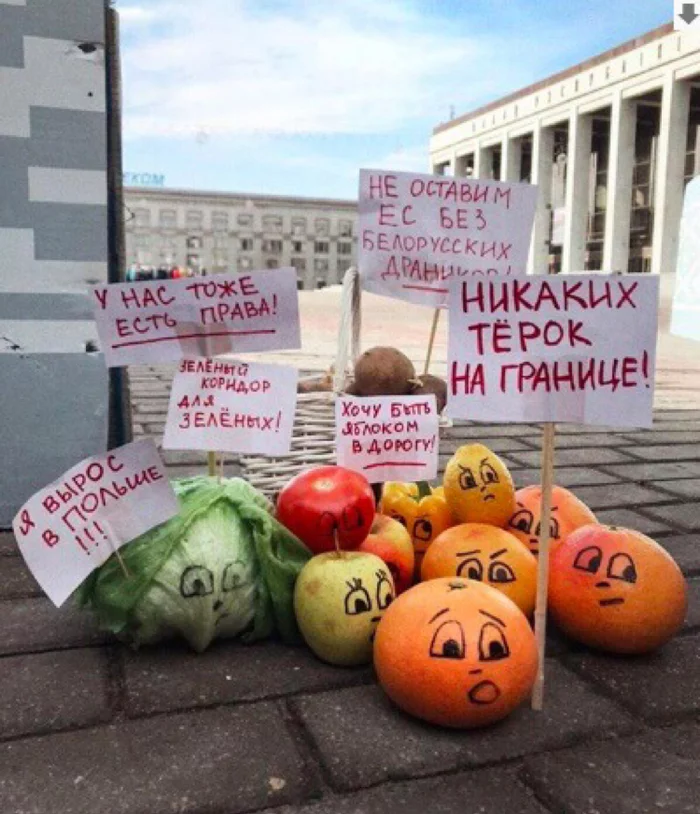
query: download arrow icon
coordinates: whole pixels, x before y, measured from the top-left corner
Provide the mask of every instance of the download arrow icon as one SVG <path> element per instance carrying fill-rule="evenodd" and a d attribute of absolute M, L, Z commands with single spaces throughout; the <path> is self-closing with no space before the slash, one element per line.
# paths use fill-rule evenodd
<path fill-rule="evenodd" d="M 682 12 L 678 16 L 685 22 L 689 25 L 699 16 L 695 11 L 695 3 L 684 3 L 682 7 Z"/>

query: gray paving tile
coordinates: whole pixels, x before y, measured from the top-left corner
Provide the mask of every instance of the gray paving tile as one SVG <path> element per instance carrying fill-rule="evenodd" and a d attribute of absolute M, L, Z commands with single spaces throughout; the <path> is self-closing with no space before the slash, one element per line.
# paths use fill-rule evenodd
<path fill-rule="evenodd" d="M 264 703 L 237 708 L 225 708 L 174 715 L 19 741 L 0 746 L 0 764 L 3 768 L 3 781 L 0 785 L 0 811 L 15 814 L 96 814 L 100 812 L 112 814 L 212 814 L 217 811 L 232 814 L 300 802 L 318 793 L 275 705 Z"/>
<path fill-rule="evenodd" d="M 624 479 L 642 483 L 647 482 L 653 484 L 658 481 L 665 481 L 659 485 L 665 489 L 673 488 L 666 481 L 672 481 L 676 479 L 695 478 L 700 480 L 700 460 L 695 461 L 650 462 L 608 466 L 608 470 Z M 696 494 L 700 497 L 700 488 Z"/>
<path fill-rule="evenodd" d="M 22 557 L 17 555 L 16 557 L 3 557 L 0 561 L 0 600 L 31 597 L 36 596 L 44 596 L 43 592 L 34 578 L 29 571 Z"/>
<path fill-rule="evenodd" d="M 78 610 L 69 603 L 58 609 L 46 597 L 27 599 L 18 599 L 0 602 L 0 654 L 15 654 L 35 651 L 88 646 L 108 641 L 110 637 L 99 630 L 93 617 L 87 612 Z"/>
<path fill-rule="evenodd" d="M 240 701 L 247 701 L 305 691 L 309 692 L 366 683 L 372 679 L 371 668 L 341 669 L 322 663 L 305 647 L 291 647 L 269 642 L 246 646 L 236 642 L 221 642 L 200 655 L 171 644 L 134 653 L 123 651 L 127 714 L 135 716 L 156 712 Z"/>
<path fill-rule="evenodd" d="M 596 448 L 557 449 L 555 453 L 555 467 L 580 466 L 592 467 L 611 464 L 632 462 L 630 458 L 618 449 Z M 535 451 L 529 453 L 516 453 L 513 457 L 524 466 L 531 467 L 539 466 L 541 461 L 541 452 Z"/>
<path fill-rule="evenodd" d="M 0 532 L 0 556 L 19 556 L 19 550 L 13 533 L 8 531 L 9 532 Z M 2 568 L 2 564 L 0 564 L 0 571 Z"/>
<path fill-rule="evenodd" d="M 670 525 L 658 519 L 647 517 L 631 509 L 618 508 L 599 511 L 596 511 L 596 517 L 599 522 L 605 525 L 616 525 L 621 527 L 633 529 L 650 536 L 667 532 L 672 530 Z"/>
<path fill-rule="evenodd" d="M 698 814 L 700 807 L 697 785 L 697 778 L 700 767 L 697 746 L 700 741 L 700 733 L 696 729 L 691 735 L 696 747 L 684 756 L 659 748 L 659 740 L 655 733 L 624 740 L 586 746 L 527 759 L 523 777 L 535 790 L 539 798 L 553 810 L 574 814 L 636 814 L 661 811 L 677 814 Z M 672 729 L 667 734 L 680 740 L 680 734 Z"/>
<path fill-rule="evenodd" d="M 93 724 L 110 719 L 105 653 L 97 648 L 5 657 L 0 660 L 0 738 L 5 738 Z"/>
<path fill-rule="evenodd" d="M 676 561 L 683 572 L 687 574 L 700 572 L 700 535 L 696 534 L 687 533 L 668 537 L 664 537 L 658 540 L 659 544 L 666 548 Z"/>
<path fill-rule="evenodd" d="M 555 469 L 555 481 L 557 485 L 570 489 L 585 485 L 594 485 L 619 483 L 622 479 L 617 476 L 594 468 L 574 467 L 561 467 Z M 541 470 L 536 468 L 518 471 L 516 487 L 520 488 L 533 484 L 539 484 L 541 480 Z"/>
<path fill-rule="evenodd" d="M 645 506 L 656 503 L 667 503 L 673 500 L 672 496 L 632 483 L 623 482 L 615 485 L 583 486 L 577 488 L 576 495 L 594 511 L 601 509 L 632 506 Z"/>
<path fill-rule="evenodd" d="M 407 716 L 394 707 L 378 686 L 368 686 L 301 697 L 290 701 L 313 738 L 334 787 L 343 790 L 357 789 L 393 779 L 416 777 L 499 761 L 572 743 L 593 733 L 630 730 L 631 722 L 614 704 L 592 692 L 556 661 L 550 660 L 547 667 L 547 698 L 545 712 L 538 713 L 524 707 L 496 726 L 470 732 L 451 731 L 429 726 Z"/>
<path fill-rule="evenodd" d="M 663 722 L 696 715 L 700 708 L 700 637 L 693 635 L 676 638 L 659 651 L 648 656 L 626 657 L 616 657 L 605 654 L 585 653 L 568 656 L 565 662 L 587 680 L 639 716 L 650 722 Z"/>
<path fill-rule="evenodd" d="M 632 433 L 626 432 L 624 437 L 641 445 L 692 445 L 697 446 L 700 442 L 700 430 L 673 431 L 657 430 L 656 429 Z"/>
<path fill-rule="evenodd" d="M 698 463 L 698 476 L 687 476 L 693 479 L 685 479 L 686 475 L 683 476 L 684 480 L 668 480 L 659 482 L 658 487 L 670 492 L 678 498 L 689 498 L 697 507 L 697 503 L 700 499 L 700 463 Z"/>
<path fill-rule="evenodd" d="M 656 506 L 644 507 L 644 512 L 657 519 L 665 523 L 675 529 L 683 530 L 700 531 L 700 512 L 696 503 L 692 502 L 690 503 L 682 503 L 666 506 Z"/>

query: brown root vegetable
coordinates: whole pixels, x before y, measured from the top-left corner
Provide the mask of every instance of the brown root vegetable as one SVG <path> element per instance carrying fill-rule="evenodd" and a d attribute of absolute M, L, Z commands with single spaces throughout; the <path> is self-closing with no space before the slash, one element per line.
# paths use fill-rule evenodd
<path fill-rule="evenodd" d="M 418 377 L 418 381 L 420 381 L 420 385 L 415 387 L 412 391 L 412 395 L 425 395 L 434 394 L 436 398 L 437 409 L 438 413 L 442 413 L 447 401 L 447 385 L 445 381 L 439 377 L 429 374 L 424 374 Z"/>
<path fill-rule="evenodd" d="M 351 382 L 345 387 L 344 392 L 346 395 L 355 396 L 359 396 L 360 394 L 358 390 L 355 381 Z"/>
<path fill-rule="evenodd" d="M 409 358 L 399 350 L 389 347 L 375 347 L 366 351 L 360 356 L 355 365 L 354 377 L 355 385 L 359 394 L 364 396 L 393 395 L 405 395 L 411 393 L 412 381 L 415 376 L 415 369 Z"/>

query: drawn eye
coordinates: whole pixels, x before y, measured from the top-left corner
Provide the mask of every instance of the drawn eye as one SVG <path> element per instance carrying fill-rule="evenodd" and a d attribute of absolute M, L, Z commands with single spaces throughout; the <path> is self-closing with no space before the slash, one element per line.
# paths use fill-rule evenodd
<path fill-rule="evenodd" d="M 503 632 L 496 624 L 489 622 L 482 627 L 479 638 L 479 656 L 481 661 L 495 661 L 504 659 L 508 657 L 510 653 L 507 641 Z"/>
<path fill-rule="evenodd" d="M 361 512 L 355 507 L 351 507 L 343 510 L 341 517 L 341 525 L 344 530 L 349 531 L 361 528 L 363 524 L 363 517 Z"/>
<path fill-rule="evenodd" d="M 612 557 L 608 566 L 607 575 L 612 579 L 622 580 L 634 584 L 637 580 L 637 574 L 635 565 L 631 557 L 624 553 L 618 553 Z"/>
<path fill-rule="evenodd" d="M 414 525 L 413 536 L 418 540 L 426 542 L 431 540 L 433 532 L 432 523 L 427 519 L 423 518 L 416 521 Z"/>
<path fill-rule="evenodd" d="M 362 585 L 361 580 L 358 578 L 347 583 L 350 589 L 345 598 L 345 611 L 347 615 L 359 615 L 370 611 L 372 607 L 371 599 L 367 591 Z"/>
<path fill-rule="evenodd" d="M 459 477 L 459 485 L 462 490 L 469 490 L 477 487 L 477 483 L 471 469 L 458 465 L 461 471 Z"/>
<path fill-rule="evenodd" d="M 560 535 L 559 523 L 558 523 L 557 519 L 552 517 L 550 520 L 550 537 L 554 539 L 559 539 Z"/>
<path fill-rule="evenodd" d="M 497 473 L 495 469 L 489 463 L 483 463 L 480 468 L 480 476 L 483 484 L 488 484 L 499 483 L 499 478 Z"/>
<path fill-rule="evenodd" d="M 392 586 L 385 572 L 379 570 L 376 574 L 378 578 L 377 591 L 377 606 L 380 610 L 384 610 L 390 605 L 394 598 L 393 593 Z"/>
<path fill-rule="evenodd" d="M 516 577 L 512 568 L 506 563 L 500 561 L 496 561 L 490 564 L 488 574 L 488 581 L 495 584 L 506 584 L 516 581 Z"/>
<path fill-rule="evenodd" d="M 241 587 L 245 582 L 245 565 L 239 561 L 227 564 L 224 570 L 222 580 L 222 591 L 228 592 Z"/>
<path fill-rule="evenodd" d="M 526 509 L 523 509 L 516 512 L 511 518 L 509 522 L 509 526 L 517 530 L 526 534 L 530 534 L 531 532 L 534 519 L 533 513 Z"/>
<path fill-rule="evenodd" d="M 483 567 L 480 561 L 475 558 L 468 558 L 459 565 L 456 576 L 459 576 L 478 581 L 481 581 L 483 577 Z"/>
<path fill-rule="evenodd" d="M 593 574 L 597 573 L 602 561 L 602 552 L 600 548 L 596 546 L 590 546 L 581 550 L 576 557 L 573 564 L 574 568 Z"/>
<path fill-rule="evenodd" d="M 323 512 L 320 517 L 318 522 L 319 534 L 324 536 L 333 537 L 337 529 L 337 523 L 334 515 L 329 512 Z"/>
<path fill-rule="evenodd" d="M 208 569 L 201 566 L 189 566 L 182 574 L 180 586 L 181 595 L 185 598 L 189 598 L 195 596 L 204 596 L 213 593 L 213 573 Z"/>
<path fill-rule="evenodd" d="M 453 659 L 460 660 L 465 658 L 465 640 L 464 631 L 461 624 L 456 621 L 444 621 L 435 632 L 431 643 L 430 652 L 430 656 L 436 658 Z"/>

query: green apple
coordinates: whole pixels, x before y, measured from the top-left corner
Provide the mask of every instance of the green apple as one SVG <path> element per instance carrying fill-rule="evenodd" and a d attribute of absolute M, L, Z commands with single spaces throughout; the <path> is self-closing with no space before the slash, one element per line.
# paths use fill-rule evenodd
<path fill-rule="evenodd" d="M 365 664 L 371 661 L 376 626 L 395 596 L 393 579 L 385 563 L 374 554 L 350 551 L 325 553 L 312 557 L 303 568 L 296 582 L 294 596 L 294 606 L 298 624 L 306 643 L 319 658 L 332 664 L 346 666 Z"/>

